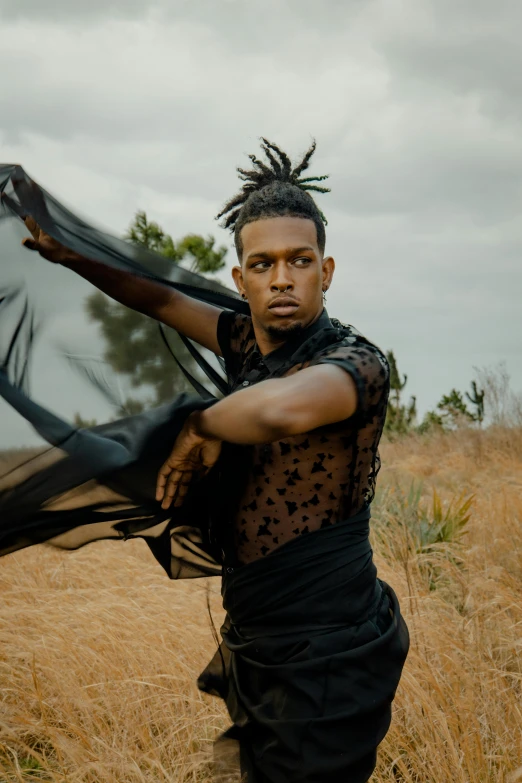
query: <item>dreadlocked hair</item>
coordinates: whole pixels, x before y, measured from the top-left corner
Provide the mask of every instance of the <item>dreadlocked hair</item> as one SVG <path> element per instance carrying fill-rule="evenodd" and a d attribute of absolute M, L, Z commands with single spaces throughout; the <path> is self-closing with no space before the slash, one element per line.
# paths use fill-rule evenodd
<path fill-rule="evenodd" d="M 316 226 L 318 246 L 323 254 L 325 247 L 325 226 L 327 220 L 310 195 L 310 191 L 321 193 L 331 192 L 329 188 L 315 184 L 328 178 L 328 175 L 303 177 L 301 175 L 308 167 L 316 146 L 315 139 L 305 154 L 300 163 L 293 168 L 289 156 L 273 143 L 262 137 L 262 148 L 268 160 L 269 166 L 252 154 L 248 156 L 254 165 L 250 171 L 238 167 L 239 178 L 245 182 L 239 193 L 227 202 L 215 219 L 225 218 L 220 225 L 233 231 L 237 255 L 241 260 L 243 249 L 240 232 L 245 225 L 260 219 L 285 216 L 306 218 L 312 220 Z"/>

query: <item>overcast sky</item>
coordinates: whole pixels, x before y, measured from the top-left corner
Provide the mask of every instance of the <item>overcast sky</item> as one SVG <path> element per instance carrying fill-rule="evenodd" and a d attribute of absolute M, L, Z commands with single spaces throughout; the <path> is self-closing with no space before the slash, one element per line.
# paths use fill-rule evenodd
<path fill-rule="evenodd" d="M 332 192 L 316 199 L 327 217 L 327 252 L 336 258 L 337 271 L 327 304 L 330 314 L 354 325 L 384 349 L 393 348 L 422 413 L 452 387 L 467 389 L 475 367 L 506 361 L 515 389 L 522 389 L 522 224 L 519 216 L 522 202 L 522 2 L 505 0 L 255 0 L 0 0 L 0 159 L 22 164 L 30 175 L 75 210 L 120 235 L 139 207 L 177 238 L 188 232 L 211 233 L 230 247 L 230 267 L 234 261 L 230 237 L 213 219 L 223 202 L 238 189 L 235 166 L 248 164 L 246 154 L 258 151 L 258 136 L 268 136 L 297 158 L 315 136 L 318 145 L 311 173 L 329 173 Z"/>

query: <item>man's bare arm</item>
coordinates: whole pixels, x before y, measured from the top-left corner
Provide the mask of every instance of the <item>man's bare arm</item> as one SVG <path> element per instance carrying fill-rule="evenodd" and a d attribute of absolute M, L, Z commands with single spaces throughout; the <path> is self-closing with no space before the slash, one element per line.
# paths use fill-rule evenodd
<path fill-rule="evenodd" d="M 214 306 L 197 300 L 158 282 L 107 266 L 100 262 L 80 256 L 62 245 L 43 232 L 32 218 L 26 218 L 25 224 L 33 236 L 22 243 L 29 249 L 37 251 L 47 260 L 67 267 L 91 283 L 113 299 L 128 307 L 173 327 L 187 337 L 216 353 L 221 353 L 217 338 L 217 326 L 220 309 Z"/>
<path fill-rule="evenodd" d="M 325 364 L 304 369 L 286 378 L 267 380 L 228 396 L 206 410 L 191 415 L 192 426 L 201 437 L 226 441 L 241 444 L 255 444 L 269 442 L 315 429 L 350 417 L 355 413 L 357 406 L 357 389 L 354 381 L 348 373 L 338 366 Z"/>
<path fill-rule="evenodd" d="M 128 307 L 151 317 L 175 329 L 184 335 L 217 354 L 221 353 L 217 338 L 217 324 L 221 310 L 215 306 L 197 300 L 156 281 L 134 275 L 82 257 L 76 257 L 62 264 L 90 282 L 113 299 Z"/>
<path fill-rule="evenodd" d="M 218 459 L 222 441 L 244 444 L 256 444 L 270 442 L 301 433 L 348 418 L 357 410 L 357 391 L 353 379 L 340 367 L 333 365 L 321 365 L 302 370 L 284 379 L 270 379 L 230 395 L 204 411 L 192 412 L 175 441 L 172 452 L 160 470 L 157 479 L 156 498 L 166 508 L 182 505 L 195 473 L 205 474 Z"/>

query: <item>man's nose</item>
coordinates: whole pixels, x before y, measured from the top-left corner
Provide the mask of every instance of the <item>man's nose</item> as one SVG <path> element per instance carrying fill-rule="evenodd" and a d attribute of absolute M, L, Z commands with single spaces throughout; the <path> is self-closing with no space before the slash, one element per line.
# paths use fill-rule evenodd
<path fill-rule="evenodd" d="M 275 292 L 277 291 L 284 292 L 293 290 L 294 284 L 286 264 L 278 264 L 274 266 L 274 272 L 271 283 L 271 290 Z"/>

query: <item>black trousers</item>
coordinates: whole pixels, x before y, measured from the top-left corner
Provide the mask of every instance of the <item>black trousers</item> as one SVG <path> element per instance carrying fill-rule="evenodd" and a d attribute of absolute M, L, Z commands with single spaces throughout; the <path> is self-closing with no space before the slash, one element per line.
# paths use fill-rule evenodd
<path fill-rule="evenodd" d="M 391 719 L 391 707 L 409 647 L 409 635 L 394 591 L 377 577 L 367 536 L 369 513 L 363 513 L 346 521 L 301 537 L 260 560 L 225 573 L 223 581 L 223 601 L 228 614 L 222 630 L 223 645 L 199 680 L 200 688 L 224 697 L 233 725 L 216 744 L 217 767 L 236 742 L 243 779 L 250 783 L 366 783 L 375 768 L 377 748 L 388 730 Z"/>

